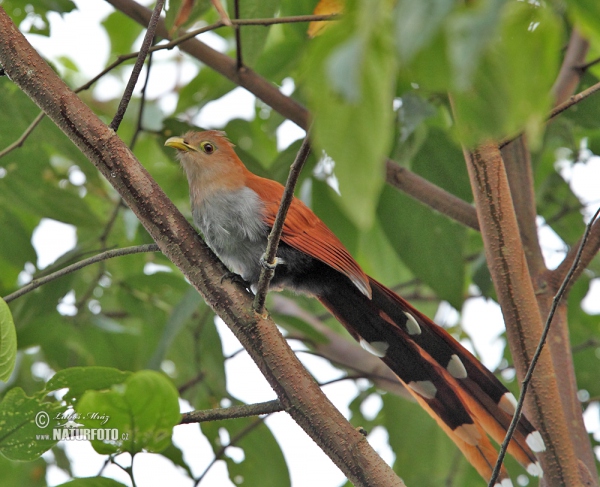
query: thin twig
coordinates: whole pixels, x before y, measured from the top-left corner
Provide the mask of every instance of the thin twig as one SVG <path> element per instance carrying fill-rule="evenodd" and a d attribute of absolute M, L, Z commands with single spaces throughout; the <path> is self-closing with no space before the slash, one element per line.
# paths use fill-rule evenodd
<path fill-rule="evenodd" d="M 22 146 L 25 141 L 45 116 L 44 112 L 40 112 L 19 138 L 0 152 L 0 158 L 4 156 L 13 150 Z"/>
<path fill-rule="evenodd" d="M 234 29 L 235 29 L 236 49 L 236 64 L 237 70 L 240 70 L 243 66 L 242 50 L 241 37 L 241 33 L 240 24 L 235 24 Z M 240 17 L 239 6 L 239 0 L 234 0 L 234 12 L 235 18 L 237 21 Z"/>
<path fill-rule="evenodd" d="M 135 130 L 130 143 L 130 148 L 133 152 L 138 137 L 140 133 L 143 129 L 142 125 L 144 112 L 146 101 L 146 94 L 151 72 L 152 64 L 152 56 L 153 54 L 151 50 L 148 54 L 148 60 L 146 73 L 146 77 L 141 91 L 140 106 Z"/>
<path fill-rule="evenodd" d="M 552 303 L 540 340 L 526 374 L 522 382 L 521 394 L 512 420 L 500 449 L 498 458 L 487 487 L 493 487 L 496 483 L 510 441 L 520 419 L 527 391 L 536 366 L 545 344 L 555 312 L 573 276 L 578 265 L 593 224 L 600 214 L 600 207 L 590 221 L 587 226 L 576 256 L 569 271 L 565 277 L 561 286 L 554 297 Z"/>
<path fill-rule="evenodd" d="M 182 414 L 182 418 L 179 424 L 188 424 L 205 422 L 254 416 L 258 416 L 283 411 L 284 409 L 279 400 L 275 399 L 270 401 L 253 404 L 246 404 L 233 406 L 226 408 L 218 408 L 207 410 L 201 410 L 188 412 Z"/>
<path fill-rule="evenodd" d="M 309 131 L 306 136 L 301 146 L 291 167 L 277 215 L 268 238 L 267 247 L 264 255 L 261 261 L 263 265 L 257 287 L 257 290 L 253 305 L 254 309 L 258 314 L 262 315 L 264 311 L 264 307 L 269 284 L 275 272 L 276 262 L 276 255 L 284 224 L 287 213 L 294 197 L 294 191 L 298 178 L 310 152 L 310 148 Z"/>
<path fill-rule="evenodd" d="M 570 97 L 564 102 L 554 108 L 547 117 L 548 122 L 566 110 L 575 105 L 600 90 L 600 81 L 585 90 Z M 499 144 L 499 148 L 501 149 L 513 141 L 517 138 L 522 135 L 522 132 L 515 136 L 508 139 L 506 139 Z"/>
<path fill-rule="evenodd" d="M 68 266 L 60 270 L 46 276 L 36 279 L 17 291 L 3 298 L 5 302 L 9 302 L 20 297 L 25 294 L 30 292 L 44 284 L 51 281 L 90 265 L 99 262 L 112 258 L 131 254 L 149 252 L 156 252 L 160 251 L 158 245 L 154 244 L 147 244 L 145 245 L 135 246 L 111 250 L 106 251 L 89 258 Z"/>
<path fill-rule="evenodd" d="M 164 0 L 157 0 L 155 7 L 153 12 L 137 59 L 129 79 L 115 115 L 109 127 L 116 132 L 124 116 L 143 66 L 145 60 L 154 38 L 157 24 L 164 4 Z"/>

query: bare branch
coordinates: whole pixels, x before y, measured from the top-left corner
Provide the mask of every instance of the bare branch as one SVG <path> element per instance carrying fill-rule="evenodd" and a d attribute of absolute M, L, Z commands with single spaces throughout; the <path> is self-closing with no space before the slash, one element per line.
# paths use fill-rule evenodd
<path fill-rule="evenodd" d="M 473 206 L 429 181 L 401 166 L 388 158 L 386 162 L 387 176 L 386 181 L 394 187 L 404 192 L 418 201 L 466 226 L 479 231 L 479 224 L 476 211 Z"/>
<path fill-rule="evenodd" d="M 81 269 L 87 266 L 113 258 L 138 253 L 161 251 L 156 244 L 147 244 L 145 245 L 135 246 L 111 250 L 106 251 L 89 258 L 68 266 L 60 270 L 43 277 L 34 280 L 17 291 L 4 297 L 4 301 L 9 302 L 18 298 L 49 282 L 57 279 L 63 276 Z"/>
<path fill-rule="evenodd" d="M 129 79 L 115 115 L 109 127 L 117 132 L 120 124 L 124 116 L 143 66 L 147 55 L 153 41 L 158 21 L 164 4 L 164 0 L 157 0 L 154 10 L 150 19 L 148 27 L 137 59 Z"/>
<path fill-rule="evenodd" d="M 501 149 L 502 157 L 508 180 L 520 234 L 529 268 L 530 275 L 535 276 L 540 275 L 546 268 L 538 236 L 536 202 L 531 159 L 524 134 Z"/>
<path fill-rule="evenodd" d="M 294 191 L 298 178 L 310 152 L 310 148 L 309 133 L 308 132 L 301 146 L 291 167 L 277 215 L 270 233 L 268 237 L 267 247 L 264 255 L 261 261 L 263 264 L 253 305 L 256 312 L 260 314 L 264 314 L 264 308 L 266 296 L 270 282 L 274 275 L 277 263 L 276 259 L 276 255 L 288 210 L 294 197 Z"/>
<path fill-rule="evenodd" d="M 587 39 L 583 38 L 576 27 L 572 31 L 562 64 L 559 73 L 551 90 L 557 104 L 564 102 L 571 94 L 575 92 L 582 76 L 585 71 L 581 66 L 584 61 L 589 48 L 589 43 Z"/>
<path fill-rule="evenodd" d="M 269 401 L 255 404 L 248 404 L 232 406 L 227 408 L 217 408 L 209 410 L 201 410 L 183 413 L 182 418 L 179 424 L 187 424 L 238 418 L 263 415 L 285 410 L 278 399 Z"/>

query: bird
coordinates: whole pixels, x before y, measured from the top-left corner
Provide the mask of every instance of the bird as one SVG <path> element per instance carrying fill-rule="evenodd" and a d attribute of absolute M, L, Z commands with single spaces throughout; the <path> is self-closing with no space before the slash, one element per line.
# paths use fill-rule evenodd
<path fill-rule="evenodd" d="M 464 347 L 447 332 L 397 294 L 366 274 L 337 237 L 302 201 L 294 197 L 289 208 L 277 253 L 275 271 L 270 284 L 270 290 L 288 289 L 318 299 L 361 345 L 364 349 L 378 357 L 391 369 L 408 391 L 448 435 L 482 477 L 489 481 L 498 455 L 488 436 L 498 443 L 502 443 L 517 405 L 514 395 Z M 238 275 L 254 289 L 259 280 L 269 233 L 275 221 L 284 189 L 279 182 L 257 176 L 247 169 L 223 131 L 189 131 L 181 136 L 167 138 L 164 145 L 174 149 L 188 180 L 193 221 L 202 234 L 206 243 L 232 272 Z M 542 476 L 543 472 L 535 454 L 546 450 L 542 436 L 523 414 L 507 450 L 531 475 Z M 503 466 L 497 481 L 498 487 L 508 487 L 513 484 Z"/>

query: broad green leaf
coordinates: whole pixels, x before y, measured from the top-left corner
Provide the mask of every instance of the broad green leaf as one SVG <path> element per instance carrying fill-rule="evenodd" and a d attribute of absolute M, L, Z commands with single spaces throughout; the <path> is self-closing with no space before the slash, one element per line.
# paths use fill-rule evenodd
<path fill-rule="evenodd" d="M 472 79 L 478 67 L 479 62 L 485 51 L 497 32 L 502 6 L 506 4 L 505 0 L 487 0 L 468 5 L 463 11 L 457 12 L 449 22 L 447 29 L 449 56 L 454 75 L 454 85 L 459 90 L 464 90 L 471 87 Z"/>
<path fill-rule="evenodd" d="M 458 309 L 462 306 L 463 294 L 465 287 L 465 263 L 463 257 L 467 234 L 464 227 L 396 190 L 386 187 L 383 192 L 378 211 L 381 226 L 389 241 L 397 254 L 414 275 L 434 290 L 440 299 L 445 299 Z M 412 168 L 416 173 L 453 194 L 467 201 L 472 199 L 470 185 L 461 150 L 447 138 L 445 133 L 437 129 L 432 129 L 412 161 Z"/>
<path fill-rule="evenodd" d="M 37 263 L 37 255 L 31 243 L 31 236 L 33 228 L 29 225 L 25 217 L 13 211 L 8 207 L 3 207 L 0 213 L 0 226 L 3 235 L 0 239 L 0 256 L 8 263 L 22 270 L 26 262 Z"/>
<path fill-rule="evenodd" d="M 148 363 L 147 368 L 158 370 L 167 352 L 176 336 L 190 319 L 204 303 L 203 299 L 196 290 L 196 289 L 190 286 L 186 293 L 183 296 L 181 300 L 173 309 L 166 323 L 159 343 L 152 357 Z"/>
<path fill-rule="evenodd" d="M 573 23 L 581 30 L 585 37 L 590 37 L 592 44 L 596 44 L 600 39 L 600 3 L 595 0 L 566 0 L 565 3 L 567 7 L 569 16 L 573 19 Z"/>
<path fill-rule="evenodd" d="M 445 217 L 434 213 L 405 195 L 387 186 L 383 191 L 378 209 L 378 214 L 382 227 L 390 242 L 400 257 L 413 274 L 434 290 L 439 297 L 448 301 L 459 310 L 462 304 L 465 276 L 462 250 L 466 233 L 463 227 Z"/>
<path fill-rule="evenodd" d="M 101 390 L 110 388 L 114 385 L 123 383 L 131 374 L 130 372 L 125 372 L 109 367 L 72 367 L 58 372 L 49 380 L 46 386 L 46 391 L 52 391 L 64 388 L 69 388 L 68 392 L 64 397 L 65 400 L 73 401 L 79 399 L 87 390 Z"/>
<path fill-rule="evenodd" d="M 455 0 L 423 0 L 419 1 L 407 0 L 400 0 L 396 5 L 394 12 L 394 20 L 395 24 L 394 31 L 396 46 L 400 59 L 403 63 L 409 62 L 420 49 L 429 43 L 440 29 L 444 20 L 455 4 Z"/>
<path fill-rule="evenodd" d="M 4 300 L 0 297 L 0 381 L 8 381 L 14 369 L 15 365 L 17 350 L 17 339 L 15 327 L 10 309 Z"/>
<path fill-rule="evenodd" d="M 107 454 L 124 451 L 134 454 L 143 450 L 154 452 L 160 451 L 169 445 L 172 429 L 180 420 L 177 390 L 164 375 L 153 371 L 141 371 L 133 374 L 122 384 L 115 385 L 109 391 L 87 391 L 76 405 L 76 412 L 82 417 L 78 421 L 88 428 L 98 428 L 99 421 L 93 417 L 94 414 L 111 418 L 101 427 L 117 430 L 119 439 L 115 441 L 92 440 L 92 445 L 98 453 Z"/>
<path fill-rule="evenodd" d="M 53 430 L 59 423 L 57 418 L 65 411 L 66 407 L 59 404 L 45 401 L 43 395 L 39 394 L 33 397 L 28 397 L 20 387 L 15 387 L 7 392 L 0 404 L 0 452 L 6 457 L 13 460 L 32 461 L 56 444 L 57 440 L 53 440 Z"/>
<path fill-rule="evenodd" d="M 199 74 L 183 87 L 179 93 L 177 106 L 175 114 L 182 114 L 191 109 L 195 113 L 207 104 L 220 98 L 236 88 L 235 84 L 222 76 L 215 71 L 206 67 L 201 67 Z M 193 127 L 189 126 L 176 134 L 183 134 L 185 130 L 189 130 Z"/>
<path fill-rule="evenodd" d="M 114 55 L 123 55 L 133 51 L 133 44 L 143 30 L 139 24 L 120 12 L 116 11 L 111 14 L 107 17 L 101 23 L 104 27 L 109 37 L 111 46 L 111 53 Z"/>
<path fill-rule="evenodd" d="M 474 74 L 470 89 L 461 81 L 452 93 L 459 133 L 463 142 L 469 146 L 491 138 L 500 138 L 524 130 L 530 135 L 529 142 L 538 143 L 541 128 L 551 104 L 550 90 L 557 72 L 562 32 L 561 26 L 550 9 L 523 2 L 509 2 L 503 10 L 498 28 L 499 34 L 486 50 Z"/>
<path fill-rule="evenodd" d="M 39 458 L 33 461 L 24 462 L 12 461 L 0 454 L 0 474 L 3 484 L 7 486 L 47 487 L 46 476 L 46 470 L 47 466 L 46 462 L 43 458 Z"/>
<path fill-rule="evenodd" d="M 56 487 L 123 487 L 125 485 L 111 478 L 99 477 L 88 477 L 84 478 L 80 478 L 74 479 L 65 483 L 61 484 Z"/>
<path fill-rule="evenodd" d="M 314 140 L 317 150 L 324 150 L 336 163 L 335 171 L 342 196 L 341 205 L 347 216 L 360 228 L 365 229 L 372 225 L 377 199 L 383 184 L 383 163 L 391 144 L 393 112 L 392 103 L 395 81 L 395 59 L 391 39 L 391 14 L 389 2 L 380 1 L 375 5 L 361 4 L 354 9 L 349 4 L 349 12 L 340 23 L 327 29 L 323 35 L 313 41 L 306 63 L 306 87 L 314 120 Z"/>

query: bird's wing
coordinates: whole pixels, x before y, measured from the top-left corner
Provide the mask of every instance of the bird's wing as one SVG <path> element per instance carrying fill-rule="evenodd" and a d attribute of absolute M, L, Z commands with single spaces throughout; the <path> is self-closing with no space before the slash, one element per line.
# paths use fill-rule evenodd
<path fill-rule="evenodd" d="M 284 225 L 281 239 L 288 245 L 317 259 L 345 275 L 351 280 L 362 293 L 369 297 L 372 296 L 368 278 L 337 237 L 307 206 L 295 197 L 290 206 Z M 280 183 L 253 175 L 247 178 L 246 184 L 249 188 L 256 192 L 265 204 L 264 213 L 264 221 L 269 227 L 273 226 L 279 207 L 284 188 Z"/>

